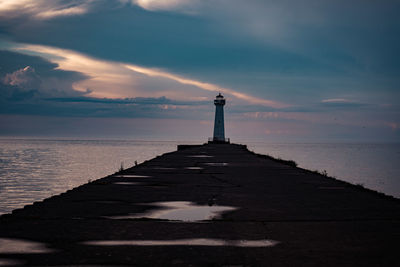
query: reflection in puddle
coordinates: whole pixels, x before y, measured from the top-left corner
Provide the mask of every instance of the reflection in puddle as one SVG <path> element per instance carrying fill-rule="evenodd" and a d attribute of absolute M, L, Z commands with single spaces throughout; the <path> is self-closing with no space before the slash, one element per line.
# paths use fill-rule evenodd
<path fill-rule="evenodd" d="M 116 182 L 113 184 L 120 185 L 141 185 L 144 183 L 136 182 Z"/>
<path fill-rule="evenodd" d="M 24 262 L 20 260 L 10 259 L 0 259 L 0 266 L 19 266 L 24 265 Z"/>
<path fill-rule="evenodd" d="M 228 163 L 220 162 L 217 162 L 213 163 L 205 163 L 206 165 L 213 166 L 225 166 L 230 165 Z"/>
<path fill-rule="evenodd" d="M 176 168 L 168 167 L 155 167 L 152 169 L 165 170 L 176 170 Z"/>
<path fill-rule="evenodd" d="M 280 242 L 272 240 L 229 240 L 217 239 L 199 238 L 197 239 L 187 239 L 165 240 L 110 240 L 94 241 L 90 241 L 84 242 L 85 245 L 108 246 L 222 246 L 245 247 L 269 247 L 277 245 Z"/>
<path fill-rule="evenodd" d="M 218 218 L 223 212 L 230 211 L 238 208 L 227 206 L 217 206 L 197 205 L 191 202 L 183 201 L 174 201 L 170 202 L 160 202 L 150 203 L 147 205 L 156 205 L 161 208 L 144 213 L 140 214 L 134 214 L 119 216 L 111 216 L 106 218 L 115 219 L 132 219 L 145 218 L 158 219 L 178 221 L 185 221 L 189 222 L 206 220 L 210 220 Z"/>
<path fill-rule="evenodd" d="M 129 178 L 147 178 L 152 176 L 140 175 L 131 175 L 127 174 L 125 175 L 114 175 L 113 177 Z"/>
<path fill-rule="evenodd" d="M 205 168 L 199 167 L 185 167 L 185 169 L 192 170 L 200 170 Z"/>
<path fill-rule="evenodd" d="M 214 156 L 204 155 L 191 155 L 186 157 L 200 158 L 210 158 Z"/>
<path fill-rule="evenodd" d="M 4 238 L 0 238 L 0 253 L 19 254 L 23 254 L 44 253 L 50 253 L 54 252 L 54 250 L 47 248 L 45 244 L 26 240 L 16 239 Z"/>

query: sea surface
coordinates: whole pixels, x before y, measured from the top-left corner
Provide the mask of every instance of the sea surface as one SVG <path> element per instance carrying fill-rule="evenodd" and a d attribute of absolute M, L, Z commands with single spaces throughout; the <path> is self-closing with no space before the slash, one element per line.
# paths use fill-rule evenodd
<path fill-rule="evenodd" d="M 2 138 L 0 142 L 0 214 L 8 213 L 15 209 L 63 192 L 96 179 L 100 178 L 118 171 L 121 167 L 126 168 L 150 159 L 167 152 L 175 151 L 178 144 L 198 144 L 203 142 L 153 141 L 115 140 L 80 140 L 6 139 Z M 257 153 L 270 155 L 278 158 L 294 160 L 300 167 L 311 170 L 326 171 L 328 175 L 355 184 L 360 184 L 366 187 L 400 198 L 400 144 L 365 144 L 323 143 L 319 144 L 309 143 L 281 143 L 245 142 L 236 142 L 246 144 L 249 149 Z"/>

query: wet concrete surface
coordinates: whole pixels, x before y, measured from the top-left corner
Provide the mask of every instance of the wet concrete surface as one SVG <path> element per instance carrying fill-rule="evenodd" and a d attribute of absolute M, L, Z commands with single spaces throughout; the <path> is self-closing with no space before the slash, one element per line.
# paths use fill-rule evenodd
<path fill-rule="evenodd" d="M 369 190 L 291 166 L 247 151 L 244 146 L 230 144 L 208 144 L 169 153 L 119 173 L 97 180 L 64 193 L 15 211 L 0 218 L 0 265 L 42 265 L 167 266 L 398 266 L 398 244 L 400 240 L 400 201 Z M 207 207 L 221 213 L 195 220 L 157 216 L 153 214 L 164 214 L 171 208 L 170 203 L 184 203 L 176 209 L 188 207 L 203 211 Z M 33 251 L 14 248 L 19 243 L 22 248 L 33 247 Z M 159 212 L 163 206 L 166 212 Z"/>

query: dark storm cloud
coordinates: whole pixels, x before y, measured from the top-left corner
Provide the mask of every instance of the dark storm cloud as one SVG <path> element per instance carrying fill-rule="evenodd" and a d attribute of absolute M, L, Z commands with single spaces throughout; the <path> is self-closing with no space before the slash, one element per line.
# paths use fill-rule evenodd
<path fill-rule="evenodd" d="M 51 22 L 38 20 L 28 23 L 32 18 L 22 18 L 19 24 L 6 20 L 1 24 L 8 37 L 19 42 L 42 44 L 71 49 L 103 59 L 132 63 L 143 66 L 164 68 L 194 79 L 200 79 L 256 96 L 270 98 L 284 102 L 289 99 L 295 105 L 302 105 L 308 101 L 317 102 L 322 99 L 345 95 L 349 92 L 356 97 L 366 94 L 373 101 L 376 95 L 399 94 L 396 86 L 388 84 L 399 84 L 400 56 L 396 47 L 400 46 L 399 22 L 394 11 L 400 5 L 394 1 L 375 2 L 371 1 L 295 1 L 233 1 L 181 1 L 174 1 L 173 5 L 161 5 L 156 1 L 147 1 L 149 6 L 128 4 L 135 1 L 102 1 L 93 3 L 84 15 L 53 17 Z"/>
<path fill-rule="evenodd" d="M 319 106 L 322 108 L 331 108 L 344 110 L 348 109 L 361 108 L 365 108 L 371 106 L 370 104 L 352 101 L 345 99 L 328 99 L 326 100 L 322 100 Z"/>
<path fill-rule="evenodd" d="M 74 82 L 87 78 L 85 76 L 77 72 L 57 70 L 57 65 L 49 62 L 41 57 L 33 56 L 29 56 L 13 52 L 5 51 L 0 51 L 0 60 L 1 64 L 0 73 L 0 79 L 1 93 L 3 97 L 8 94 L 17 95 L 20 93 L 24 94 L 27 92 L 31 92 L 30 94 L 43 97 L 58 96 L 79 96 L 83 94 L 76 91 L 71 87 Z"/>
<path fill-rule="evenodd" d="M 78 72 L 64 71 L 56 69 L 57 65 L 49 62 L 42 58 L 37 56 L 29 56 L 7 51 L 0 51 L 0 61 L 4 63 L 0 71 L 0 113 L 4 114 L 8 114 L 52 116 L 105 117 L 179 117 L 178 113 L 180 109 L 185 108 L 187 115 L 195 112 L 190 110 L 190 106 L 198 106 L 210 103 L 202 101 L 180 101 L 169 99 L 165 97 L 153 98 L 146 98 L 142 97 L 119 99 L 85 97 L 86 92 L 78 92 L 73 89 L 73 83 L 87 78 Z"/>
<path fill-rule="evenodd" d="M 60 117 L 89 117 L 106 118 L 110 117 L 133 118 L 191 118 L 195 116 L 198 119 L 205 117 L 197 112 L 200 110 L 206 111 L 211 107 L 210 103 L 206 103 L 209 107 L 205 108 L 199 105 L 206 106 L 201 102 L 188 102 L 171 100 L 164 97 L 158 98 L 113 99 L 99 99 L 86 97 L 44 98 L 35 90 L 23 91 L 14 89 L 9 95 L 0 94 L 0 114 L 33 115 Z M 4 91 L 4 86 L 0 89 Z"/>
<path fill-rule="evenodd" d="M 158 66 L 198 75 L 205 71 L 209 75 L 214 69 L 255 71 L 261 69 L 271 72 L 303 72 L 311 71 L 345 73 L 354 68 L 399 71 L 398 55 L 393 54 L 400 41 L 398 35 L 394 34 L 398 29 L 399 24 L 394 11 L 400 5 L 393 1 L 374 2 L 370 1 L 278 1 L 245 1 L 233 0 L 228 3 L 224 1 L 183 1 L 197 3 L 189 8 L 197 8 L 195 15 L 181 14 L 182 9 L 176 4 L 176 14 L 173 8 L 167 8 L 165 12 L 153 12 L 134 6 L 121 6 L 120 1 L 100 1 L 83 16 L 56 17 L 49 23 L 40 22 L 19 24 L 4 22 L 6 29 L 15 40 L 23 42 L 44 44 L 72 49 L 102 58 L 132 62 L 148 66 Z"/>
<path fill-rule="evenodd" d="M 12 22 L 7 27 L 10 36 L 16 41 L 49 45 L 59 47 L 67 48 L 105 59 L 134 63 L 146 66 L 158 66 L 185 73 L 202 77 L 203 71 L 209 75 L 215 70 L 246 71 L 254 71 L 262 68 L 269 71 L 280 72 L 294 71 L 298 69 L 336 69 L 327 64 L 288 50 L 276 45 L 263 43 L 249 38 L 242 38 L 237 35 L 228 34 L 219 21 L 201 15 L 193 16 L 160 12 L 150 12 L 134 6 L 118 8 L 119 4 L 103 2 L 96 12 L 89 13 L 84 16 L 55 18 L 49 23 L 38 22 L 20 25 L 16 28 Z M 228 19 L 221 9 L 221 14 L 213 14 L 220 20 Z"/>
<path fill-rule="evenodd" d="M 59 102 L 74 102 L 78 103 L 83 102 L 92 103 L 115 104 L 131 104 L 154 105 L 210 105 L 209 101 L 182 101 L 172 100 L 165 97 L 153 98 L 149 98 L 139 97 L 135 98 L 115 99 L 102 98 L 82 97 L 69 98 L 65 97 L 66 98 L 48 98 L 44 100 Z"/>
<path fill-rule="evenodd" d="M 107 118 L 111 117 L 132 118 L 189 118 L 195 116 L 197 113 L 197 118 L 200 119 L 204 116 L 198 114 L 198 109 L 194 110 L 186 107 L 186 106 L 181 107 L 173 105 L 157 104 L 155 99 L 152 104 L 138 104 L 118 103 L 118 101 L 106 100 L 102 102 L 96 101 L 67 101 L 60 100 L 56 101 L 52 101 L 41 99 L 35 99 L 31 96 L 28 98 L 14 98 L 10 101 L 0 100 L 1 105 L 0 110 L 0 114 L 33 115 L 59 117 L 88 117 Z M 181 109 L 184 109 L 183 114 Z"/>

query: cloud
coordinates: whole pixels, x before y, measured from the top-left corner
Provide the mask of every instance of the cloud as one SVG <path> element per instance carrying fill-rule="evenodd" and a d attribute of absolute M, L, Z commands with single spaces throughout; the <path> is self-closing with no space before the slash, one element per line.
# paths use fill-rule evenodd
<path fill-rule="evenodd" d="M 129 0 L 121 2 L 130 2 L 147 10 L 152 11 L 166 11 L 189 14 L 210 18 L 216 22 L 216 27 L 222 26 L 237 32 L 238 30 L 254 37 L 276 41 L 286 38 L 295 33 L 294 25 L 319 24 L 325 22 L 324 15 L 328 10 L 325 9 L 330 4 L 321 4 L 312 0 L 300 1 L 299 3 L 291 1 L 251 0 L 183 0 Z M 311 6 L 314 11 L 309 11 Z"/>
<path fill-rule="evenodd" d="M 281 103 L 275 101 L 259 98 L 243 93 L 238 92 L 231 89 L 225 88 L 220 87 L 216 85 L 204 82 L 194 80 L 185 78 L 177 75 L 162 71 L 154 69 L 150 69 L 132 65 L 124 65 L 129 69 L 136 72 L 145 74 L 151 76 L 156 76 L 165 78 L 176 81 L 182 84 L 187 85 L 195 86 L 204 90 L 208 91 L 217 92 L 221 92 L 226 94 L 231 95 L 239 99 L 244 100 L 251 103 L 268 106 L 272 107 L 279 108 L 287 107 L 287 104 Z"/>
<path fill-rule="evenodd" d="M 347 99 L 339 98 L 335 98 L 333 99 L 325 99 L 320 102 L 325 103 L 350 103 L 353 102 Z"/>
<path fill-rule="evenodd" d="M 0 97 L 10 102 L 1 102 L 0 107 L 3 112 L 67 116 L 174 117 L 186 116 L 192 119 L 213 115 L 212 98 L 220 91 L 228 98 L 226 114 L 243 121 L 258 123 L 282 122 L 324 126 L 349 125 L 390 128 L 382 122 L 398 123 L 399 75 L 399 24 L 394 1 L 352 1 L 350 6 L 345 0 L 319 1 L 309 0 L 293 1 L 245 0 L 181 1 L 78 1 L 0 1 L 0 37 L 17 42 L 5 47 L 19 52 L 0 60 Z M 42 61 L 20 56 L 21 54 L 41 56 Z M 5 2 L 16 4 L 5 12 Z M 29 65 L 35 72 L 23 71 Z M 39 81 L 35 87 L 34 73 Z M 33 81 L 24 82 L 30 75 Z M 22 3 L 29 3 L 32 8 L 28 8 Z M 33 46 L 18 43 L 38 44 Z M 239 132 L 245 127 L 238 127 Z"/>
<path fill-rule="evenodd" d="M 73 51 L 44 46 L 26 45 L 19 44 L 13 48 L 17 52 L 0 51 L 0 61 L 7 63 L 0 71 L 0 114 L 28 114 L 40 116 L 81 117 L 106 117 L 153 118 L 208 119 L 213 110 L 212 99 L 218 91 L 223 92 L 227 97 L 234 113 L 234 107 L 246 103 L 252 107 L 256 106 L 271 109 L 276 109 L 264 104 L 276 103 L 260 99 L 212 84 L 190 79 L 159 69 L 143 67 L 135 65 L 96 59 Z M 231 104 L 236 101 L 236 105 Z"/>
<path fill-rule="evenodd" d="M 94 0 L 75 0 L 71 1 L 55 0 L 50 1 L 44 0 L 2 0 L 0 3 L 0 15 L 3 19 L 8 17 L 8 19 L 26 16 L 29 16 L 35 19 L 42 20 L 53 19 L 51 18 L 66 16 L 82 15 L 88 12 L 93 1 Z"/>
<path fill-rule="evenodd" d="M 283 103 L 263 98 L 256 97 L 229 88 L 225 88 L 214 84 L 187 78 L 160 69 L 144 67 L 136 65 L 96 59 L 75 51 L 40 45 L 18 44 L 14 49 L 22 53 L 33 53 L 38 54 L 56 64 L 59 70 L 80 72 L 89 78 L 73 83 L 74 90 L 86 94 L 86 96 L 100 98 L 114 98 L 151 97 L 159 97 L 164 96 L 172 99 L 197 101 L 211 98 L 209 92 L 217 93 L 221 92 L 225 94 L 233 100 L 239 102 L 244 101 L 250 103 L 278 108 L 289 106 Z"/>
<path fill-rule="evenodd" d="M 0 114 L 13 114 L 43 116 L 58 117 L 81 117 L 116 118 L 158 118 L 160 119 L 173 118 L 198 120 L 207 118 L 208 111 L 212 110 L 212 103 L 185 102 L 177 101 L 164 98 L 145 98 L 123 99 L 102 99 L 83 97 L 67 97 L 45 98 L 41 95 L 38 95 L 36 91 L 20 92 L 14 89 L 12 97 L 4 98 L 0 90 Z"/>
<path fill-rule="evenodd" d="M 331 99 L 325 99 L 321 101 L 322 107 L 326 107 L 341 108 L 343 109 L 348 108 L 358 108 L 363 106 L 367 106 L 369 104 L 343 98 L 333 98 Z"/>
<path fill-rule="evenodd" d="M 360 70 L 375 73 L 390 70 L 393 74 L 398 76 L 400 69 L 398 64 L 399 60 L 395 49 L 400 45 L 398 16 L 396 12 L 400 7 L 399 1 L 371 1 L 353 0 L 350 5 L 344 0 L 317 1 L 311 0 L 294 1 L 286 0 L 279 1 L 267 0 L 220 0 L 186 1 L 138 0 L 133 2 L 144 9 L 152 11 L 167 11 L 181 13 L 190 13 L 212 22 L 215 29 L 241 43 L 248 40 L 306 57 L 310 60 L 314 61 L 341 72 L 353 72 L 358 74 Z"/>
<path fill-rule="evenodd" d="M 130 3 L 149 11 L 173 11 L 185 13 L 193 13 L 197 8 L 200 1 L 194 0 L 118 0 L 110 1 L 106 4 L 107 1 L 83 0 L 71 0 L 67 1 L 63 0 L 0 0 L 0 17 L 9 19 L 27 17 L 38 20 L 47 20 L 59 17 L 66 17 L 70 16 L 83 15 L 89 12 L 96 7 L 111 5 L 118 8 L 118 3 L 126 4 Z"/>
<path fill-rule="evenodd" d="M 52 98 L 48 98 L 44 100 L 59 102 L 84 103 L 92 103 L 115 104 L 127 104 L 127 105 L 131 104 L 152 105 L 161 105 L 182 106 L 205 105 L 210 105 L 210 101 L 180 101 L 169 99 L 164 96 L 158 98 L 146 97 L 148 98 L 140 97 L 133 98 L 115 99 L 103 98 L 81 97 L 72 97 Z"/>
<path fill-rule="evenodd" d="M 59 70 L 55 69 L 57 65 L 49 62 L 40 57 L 25 55 L 8 51 L 0 51 L 0 62 L 3 63 L 0 69 L 0 98 L 18 101 L 24 100 L 35 97 L 74 97 L 81 96 L 84 94 L 71 88 L 74 83 L 86 78 L 86 77 L 79 73 L 75 72 Z"/>
<path fill-rule="evenodd" d="M 185 13 L 192 12 L 195 10 L 199 3 L 199 1 L 193 0 L 131 0 L 132 3 L 141 7 L 144 9 L 151 11 L 179 11 Z"/>
<path fill-rule="evenodd" d="M 136 65 L 99 60 L 73 51 L 41 46 L 16 45 L 14 50 L 20 52 L 0 51 L 0 60 L 6 64 L 0 69 L 0 114 L 27 114 L 39 116 L 82 117 L 161 118 L 171 118 L 205 120 L 212 118 L 213 107 L 212 100 L 217 90 L 226 93 L 232 112 L 243 103 L 253 108 L 276 109 L 263 105 L 249 103 L 247 94 L 241 99 L 234 96 L 238 92 L 212 84 L 190 79 L 159 69 L 141 67 Z M 236 99 L 236 106 L 232 104 L 232 99 Z"/>
<path fill-rule="evenodd" d="M 11 73 L 5 75 L 3 79 L 3 83 L 7 85 L 17 86 L 22 89 L 37 89 L 40 85 L 41 81 L 39 77 L 35 72 L 34 68 L 30 66 L 27 66 L 23 68 Z"/>

